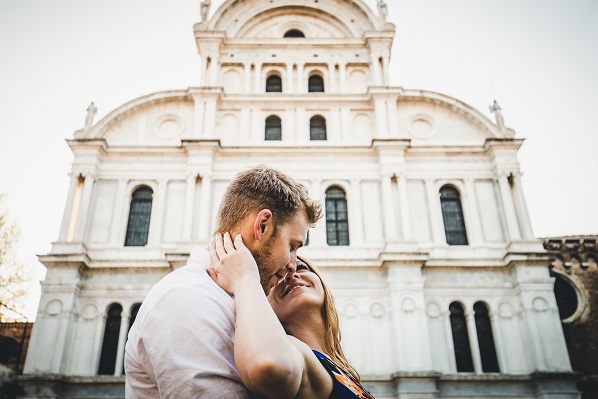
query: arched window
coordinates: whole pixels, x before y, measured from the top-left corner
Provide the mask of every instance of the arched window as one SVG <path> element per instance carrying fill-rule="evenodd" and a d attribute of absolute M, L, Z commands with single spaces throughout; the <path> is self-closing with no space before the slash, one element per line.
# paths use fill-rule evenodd
<path fill-rule="evenodd" d="M 440 189 L 440 198 L 446 237 L 447 243 L 450 245 L 467 245 L 468 243 L 464 222 L 460 196 L 459 192 L 453 187 L 449 186 L 445 186 Z"/>
<path fill-rule="evenodd" d="M 282 80 L 280 76 L 276 75 L 271 75 L 267 78 L 266 85 L 266 92 L 282 92 Z"/>
<path fill-rule="evenodd" d="M 560 319 L 565 320 L 571 318 L 577 311 L 579 304 L 576 290 L 572 284 L 567 279 L 567 278 L 558 273 L 550 272 L 551 276 L 555 278 L 554 287 L 554 291 L 555 297 L 559 311 Z"/>
<path fill-rule="evenodd" d="M 128 330 L 129 332 L 136 318 L 141 305 L 141 303 L 136 303 L 131 307 L 130 312 L 129 323 Z M 123 376 L 125 374 L 124 361 L 124 355 L 123 358 L 123 363 L 122 372 Z"/>
<path fill-rule="evenodd" d="M 473 307 L 478 341 L 483 372 L 500 372 L 498 363 L 496 350 L 493 335 L 488 308 L 486 304 L 482 302 L 476 302 Z"/>
<path fill-rule="evenodd" d="M 144 246 L 147 244 L 149 231 L 152 203 L 152 198 L 153 192 L 148 186 L 143 186 L 133 192 L 130 208 L 126 235 L 125 246 Z"/>
<path fill-rule="evenodd" d="M 293 29 L 288 31 L 284 34 L 285 39 L 286 38 L 303 38 L 305 37 L 304 33 L 299 30 L 295 29 Z"/>
<path fill-rule="evenodd" d="M 317 140 L 327 140 L 326 120 L 321 116 L 315 116 L 310 119 L 310 140 L 314 141 Z"/>
<path fill-rule="evenodd" d="M 271 140 L 275 140 L 281 141 L 281 119 L 278 117 L 273 115 L 268 117 L 265 122 L 265 140 L 269 141 Z"/>
<path fill-rule="evenodd" d="M 450 321 L 453 339 L 457 371 L 460 372 L 473 372 L 474 370 L 470 344 L 466 322 L 464 310 L 461 304 L 454 302 L 449 305 L 450 315 Z"/>
<path fill-rule="evenodd" d="M 318 75 L 313 75 L 309 77 L 308 84 L 308 92 L 324 92 L 324 82 L 322 77 Z"/>
<path fill-rule="evenodd" d="M 103 341 L 98 372 L 99 375 L 113 375 L 115 371 L 116 360 L 117 354 L 121 320 L 122 306 L 119 304 L 113 304 L 108 307 Z"/>
<path fill-rule="evenodd" d="M 348 214 L 347 209 L 347 202 L 345 196 L 345 192 L 341 189 L 337 187 L 331 187 L 326 192 L 325 207 L 326 205 L 326 218 L 327 240 L 328 245 L 333 246 L 344 246 L 349 245 Z"/>

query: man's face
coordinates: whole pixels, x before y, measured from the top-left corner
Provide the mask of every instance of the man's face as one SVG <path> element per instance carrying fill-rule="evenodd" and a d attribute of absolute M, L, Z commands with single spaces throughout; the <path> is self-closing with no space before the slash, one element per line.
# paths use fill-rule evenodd
<path fill-rule="evenodd" d="M 259 248 L 252 251 L 254 257 L 258 266 L 261 284 L 266 294 L 277 281 L 276 275 L 284 275 L 289 264 L 295 265 L 297 257 L 296 252 L 300 247 L 304 245 L 309 227 L 305 210 L 302 210 L 284 225 L 279 225 L 276 234 L 272 236 Z"/>

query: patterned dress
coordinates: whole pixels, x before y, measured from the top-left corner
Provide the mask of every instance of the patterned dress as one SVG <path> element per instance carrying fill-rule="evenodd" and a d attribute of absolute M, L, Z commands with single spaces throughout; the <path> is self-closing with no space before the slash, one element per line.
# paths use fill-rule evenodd
<path fill-rule="evenodd" d="M 321 363 L 331 375 L 333 379 L 333 388 L 329 399 L 375 399 L 362 385 L 325 355 L 313 349 L 313 352 Z"/>

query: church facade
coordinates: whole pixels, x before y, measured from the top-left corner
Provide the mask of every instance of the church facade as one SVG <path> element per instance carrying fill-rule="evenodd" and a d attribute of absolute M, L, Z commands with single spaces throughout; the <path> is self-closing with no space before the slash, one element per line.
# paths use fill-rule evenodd
<path fill-rule="evenodd" d="M 504 125 L 498 104 L 493 105 L 496 123 L 463 102 L 439 93 L 390 86 L 389 61 L 396 27 L 386 21 L 386 3 L 379 1 L 376 13 L 361 0 L 228 0 L 208 19 L 209 1 L 202 2 L 202 20 L 193 28 L 202 65 L 200 86 L 151 94 L 129 101 L 93 124 L 95 108 L 91 105 L 85 127 L 68 140 L 75 157 L 61 231 L 49 254 L 39 257 L 48 269 L 23 375 L 18 379 L 30 398 L 124 396 L 123 356 L 127 332 L 146 293 L 167 273 L 184 265 L 193 246 L 208 244 L 221 196 L 235 173 L 262 162 L 289 174 L 309 188 L 311 196 L 325 203 L 326 217 L 309 233 L 309 243 L 300 253 L 321 269 L 337 300 L 346 354 L 376 398 L 579 398 L 563 334 L 549 268 L 550 259 L 540 240 L 534 237 L 521 186 L 517 153 L 523 141 Z"/>

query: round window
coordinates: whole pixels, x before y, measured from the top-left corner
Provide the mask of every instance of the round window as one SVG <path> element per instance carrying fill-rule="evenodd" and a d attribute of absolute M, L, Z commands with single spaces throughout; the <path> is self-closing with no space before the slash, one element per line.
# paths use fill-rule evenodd
<path fill-rule="evenodd" d="M 557 273 L 550 273 L 555 278 L 554 291 L 561 320 L 565 321 L 575 315 L 579 306 L 577 291 L 573 284 L 565 277 Z"/>

